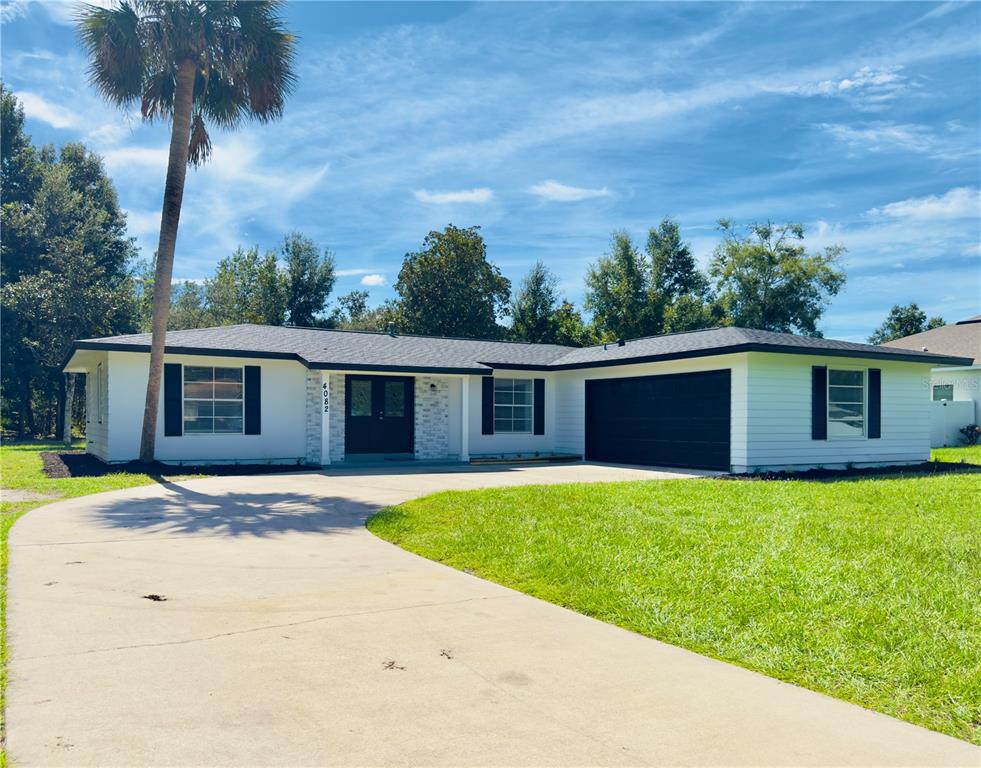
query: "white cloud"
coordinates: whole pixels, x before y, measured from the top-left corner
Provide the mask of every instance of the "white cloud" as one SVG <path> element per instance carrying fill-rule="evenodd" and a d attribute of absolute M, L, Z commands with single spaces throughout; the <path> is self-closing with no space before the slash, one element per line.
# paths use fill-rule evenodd
<path fill-rule="evenodd" d="M 51 21 L 57 24 L 69 26 L 76 23 L 81 4 L 64 0 L 51 0 L 39 3 L 46 11 Z M 85 4 L 105 8 L 116 7 L 117 3 L 113 0 L 85 0 Z"/>
<path fill-rule="evenodd" d="M 26 0 L 0 0 L 0 23 L 9 23 L 20 17 L 24 16 L 27 12 L 29 4 Z"/>
<path fill-rule="evenodd" d="M 159 170 L 162 174 L 166 168 L 168 160 L 168 147 L 127 146 L 110 150 L 103 153 L 104 161 L 112 174 L 134 174 L 143 175 L 150 169 Z M 158 182 L 162 185 L 163 179 L 162 175 Z"/>
<path fill-rule="evenodd" d="M 385 277 L 381 274 L 368 274 L 361 278 L 360 284 L 366 286 L 383 286 L 385 283 Z"/>
<path fill-rule="evenodd" d="M 129 234 L 139 237 L 146 237 L 159 233 L 161 214 L 161 210 L 147 211 L 128 209 L 126 212 L 127 229 Z"/>
<path fill-rule="evenodd" d="M 861 67 L 848 77 L 838 77 L 800 84 L 784 88 L 784 92 L 804 96 L 821 96 L 847 99 L 858 108 L 868 110 L 880 109 L 901 93 L 909 89 L 911 85 L 907 78 L 901 74 L 902 65 L 884 65 L 875 67 L 867 65 Z"/>
<path fill-rule="evenodd" d="M 942 219 L 959 219 L 981 217 L 981 191 L 977 188 L 957 187 L 942 195 L 933 195 L 894 202 L 878 208 L 874 208 L 869 211 L 870 215 L 901 219 L 931 220 Z"/>
<path fill-rule="evenodd" d="M 574 202 L 593 198 L 610 196 L 609 190 L 605 186 L 598 189 L 583 188 L 566 185 L 554 180 L 546 180 L 529 188 L 529 192 L 545 199 L 560 202 Z"/>
<path fill-rule="evenodd" d="M 435 192 L 420 189 L 414 192 L 414 198 L 420 202 L 434 204 L 461 203 L 487 203 L 493 198 L 493 191 L 489 188 L 482 187 L 466 190 Z"/>
<path fill-rule="evenodd" d="M 373 269 L 355 268 L 350 268 L 346 269 L 336 270 L 335 274 L 342 277 L 347 276 L 353 276 L 364 275 L 372 273 Z"/>
<path fill-rule="evenodd" d="M 16 94 L 22 105 L 27 116 L 47 123 L 53 127 L 59 129 L 70 128 L 79 123 L 79 117 L 69 109 L 49 101 L 38 94 L 27 91 L 20 91 Z"/>
<path fill-rule="evenodd" d="M 877 122 L 860 128 L 841 124 L 822 123 L 818 126 L 837 139 L 854 147 L 862 146 L 872 151 L 880 151 L 889 147 L 897 147 L 917 152 L 928 152 L 935 148 L 936 143 L 930 131 L 922 126 L 907 124 L 896 124 Z"/>
<path fill-rule="evenodd" d="M 962 252 L 963 255 L 972 256 L 976 256 L 981 257 L 981 243 L 977 243 L 963 249 Z"/>

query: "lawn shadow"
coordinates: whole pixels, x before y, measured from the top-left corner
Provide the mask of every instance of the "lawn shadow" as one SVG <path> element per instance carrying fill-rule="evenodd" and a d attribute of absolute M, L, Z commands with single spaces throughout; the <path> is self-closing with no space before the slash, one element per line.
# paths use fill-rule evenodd
<path fill-rule="evenodd" d="M 244 492 L 224 491 L 213 494 L 191 489 L 161 478 L 160 484 L 168 490 L 165 496 L 137 499 L 114 499 L 91 505 L 91 514 L 105 526 L 132 531 L 143 531 L 157 536 L 184 535 L 190 536 L 267 537 L 293 532 L 314 533 L 339 533 L 363 527 L 365 520 L 380 507 L 340 497 L 321 496 L 295 492 Z"/>

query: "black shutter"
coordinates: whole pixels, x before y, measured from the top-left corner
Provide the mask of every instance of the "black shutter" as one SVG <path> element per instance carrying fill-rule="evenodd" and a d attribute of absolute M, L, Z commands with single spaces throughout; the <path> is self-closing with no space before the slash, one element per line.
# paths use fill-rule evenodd
<path fill-rule="evenodd" d="M 827 368 L 823 366 L 812 366 L 812 440 L 827 440 Z"/>
<path fill-rule="evenodd" d="M 244 433 L 251 435 L 261 434 L 261 367 L 245 365 L 244 370 Z"/>
<path fill-rule="evenodd" d="M 881 369 L 868 369 L 868 438 L 876 439 L 881 438 Z"/>
<path fill-rule="evenodd" d="M 493 378 L 489 376 L 485 376 L 482 380 L 482 434 L 487 435 L 494 434 L 494 385 Z"/>
<path fill-rule="evenodd" d="M 164 363 L 164 436 L 181 436 L 183 432 L 183 415 L 182 378 L 182 365 L 174 363 Z"/>
<path fill-rule="evenodd" d="M 538 435 L 545 435 L 545 379 L 536 378 L 534 381 L 534 391 L 533 434 Z"/>

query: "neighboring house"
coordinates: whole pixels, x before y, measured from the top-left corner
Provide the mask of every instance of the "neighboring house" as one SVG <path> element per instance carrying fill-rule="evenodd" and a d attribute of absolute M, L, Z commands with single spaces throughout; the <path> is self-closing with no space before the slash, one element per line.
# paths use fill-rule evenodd
<path fill-rule="evenodd" d="M 966 358 L 971 362 L 958 367 L 936 368 L 931 373 L 930 397 L 936 404 L 932 412 L 933 430 L 932 445 L 958 445 L 960 438 L 959 429 L 964 426 L 981 423 L 981 314 L 968 319 L 888 342 L 884 346 L 902 349 L 923 351 Z"/>
<path fill-rule="evenodd" d="M 929 458 L 929 406 L 926 386 L 932 368 L 940 365 L 969 366 L 969 358 L 737 328 L 722 328 L 665 335 L 579 349 L 553 345 L 252 325 L 168 332 L 155 454 L 163 462 L 286 462 L 318 465 L 373 459 L 467 460 L 480 456 L 574 455 L 597 461 L 748 471 L 765 468 L 891 464 L 923 461 Z M 150 334 L 77 341 L 65 370 L 88 375 L 87 450 L 107 462 L 124 462 L 138 457 L 149 360 Z"/>

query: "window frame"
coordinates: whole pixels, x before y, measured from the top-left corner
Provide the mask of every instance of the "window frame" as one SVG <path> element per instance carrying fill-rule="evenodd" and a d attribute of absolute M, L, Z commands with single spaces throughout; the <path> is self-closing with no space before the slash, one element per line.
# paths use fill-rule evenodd
<path fill-rule="evenodd" d="M 954 384 L 931 384 L 931 400 L 935 402 L 953 402 L 954 398 Z M 937 390 L 941 388 L 950 391 L 950 398 L 936 398 Z"/>
<path fill-rule="evenodd" d="M 533 435 L 534 429 L 535 395 L 533 378 L 517 377 L 493 377 L 493 416 L 494 434 L 519 435 Z M 512 397 L 515 390 L 513 382 L 526 382 L 530 396 L 529 403 L 515 404 L 512 399 L 512 403 L 498 403 L 498 384 L 502 382 L 511 382 L 511 389 Z M 515 409 L 527 410 L 527 418 L 528 428 L 524 430 L 515 430 L 513 426 L 515 421 Z M 511 418 L 502 418 L 503 421 L 508 421 L 512 424 L 510 429 L 502 429 L 498 427 L 499 418 L 497 414 L 498 407 L 511 408 Z"/>
<path fill-rule="evenodd" d="M 246 399 L 245 366 L 225 365 L 196 365 L 181 364 L 181 436 L 230 436 L 245 435 L 245 405 Z M 212 398 L 185 397 L 186 371 L 188 367 L 212 369 Z M 219 368 L 240 370 L 241 374 L 242 393 L 240 398 L 214 398 L 215 370 Z M 214 404 L 220 402 L 239 402 L 241 406 L 241 427 L 239 431 L 225 431 L 217 432 L 214 428 Z M 211 432 L 199 431 L 188 431 L 186 427 L 187 418 L 185 410 L 186 401 L 197 402 L 212 402 L 212 428 Z"/>
<path fill-rule="evenodd" d="M 826 394 L 826 412 L 827 440 L 868 440 L 868 369 L 863 367 L 838 365 L 834 367 L 828 366 L 827 371 Z M 857 388 L 857 385 L 850 385 L 832 384 L 832 371 L 858 372 L 862 374 L 862 382 L 861 386 L 862 394 L 862 415 L 861 420 L 862 430 L 861 434 L 843 435 L 833 435 L 831 428 L 832 423 L 842 423 L 853 422 L 857 419 L 832 419 L 830 415 L 832 404 L 831 387 L 848 387 Z"/>

